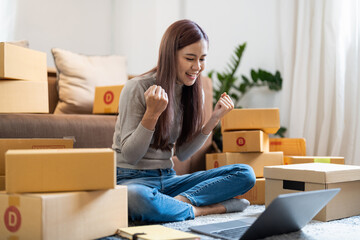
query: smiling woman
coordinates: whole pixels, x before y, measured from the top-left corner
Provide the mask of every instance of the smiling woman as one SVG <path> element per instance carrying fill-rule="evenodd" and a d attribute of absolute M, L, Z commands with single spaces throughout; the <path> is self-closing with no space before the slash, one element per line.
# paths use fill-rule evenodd
<path fill-rule="evenodd" d="M 170 25 L 166 31 L 161 41 L 157 66 L 148 72 L 127 82 L 120 97 L 119 112 L 115 128 L 113 148 L 116 152 L 117 168 L 117 184 L 128 186 L 128 192 L 129 214 L 130 220 L 153 222 L 161 222 L 180 221 L 190 219 L 200 215 L 240 211 L 244 210 L 250 203 L 244 199 L 235 199 L 234 197 L 243 194 L 253 187 L 256 179 L 252 168 L 247 165 L 237 164 L 180 176 L 173 169 L 173 157 L 175 153 L 179 160 L 184 161 L 192 155 L 201 147 L 221 118 L 234 108 L 231 98 L 224 92 L 215 106 L 210 119 L 204 123 L 203 112 L 203 91 L 201 83 L 201 73 L 204 69 L 208 48 L 208 37 L 199 25 L 189 20 L 180 20 Z"/>

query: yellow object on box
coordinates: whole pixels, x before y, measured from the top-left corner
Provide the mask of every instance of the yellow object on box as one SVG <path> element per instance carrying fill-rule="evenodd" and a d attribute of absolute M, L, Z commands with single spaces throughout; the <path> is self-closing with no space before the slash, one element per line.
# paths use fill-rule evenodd
<path fill-rule="evenodd" d="M 5 176 L 0 176 L 0 191 L 1 191 L 5 190 Z"/>
<path fill-rule="evenodd" d="M 263 177 L 263 170 L 264 166 L 282 165 L 283 159 L 283 152 L 269 152 L 267 153 L 218 153 L 206 154 L 206 168 L 207 170 L 227 165 L 236 164 L 246 164 L 252 167 L 255 173 L 256 177 Z"/>
<path fill-rule="evenodd" d="M 104 86 L 96 87 L 95 90 L 95 95 L 93 107 L 93 113 L 96 114 L 114 114 L 118 113 L 118 108 L 120 95 L 124 85 L 116 85 L 114 86 Z"/>
<path fill-rule="evenodd" d="M 344 157 L 324 156 L 284 156 L 284 165 L 293 164 L 312 163 L 328 163 L 341 164 L 345 164 L 345 162 Z"/>
<path fill-rule="evenodd" d="M 264 168 L 264 175 L 266 180 L 265 187 L 265 205 L 268 206 L 274 198 L 281 194 L 303 191 L 319 190 L 326 189 L 341 188 L 341 191 L 316 215 L 314 219 L 322 221 L 326 221 L 348 217 L 360 214 L 360 166 L 336 164 L 318 163 L 307 163 L 303 164 L 296 164 L 277 166 L 269 166 Z"/>
<path fill-rule="evenodd" d="M 269 152 L 269 135 L 260 130 L 252 130 L 250 131 L 235 131 L 223 132 L 223 152 Z"/>
<path fill-rule="evenodd" d="M 0 221 L 0 235 L 2 239 L 28 239 L 51 240 L 76 239 L 96 239 L 115 234 L 118 228 L 128 226 L 127 191 L 126 186 L 117 186 L 116 189 L 98 191 L 31 194 L 12 194 L 0 193 L 0 213 L 2 217 L 2 221 Z"/>
<path fill-rule="evenodd" d="M 0 175 L 5 175 L 5 154 L 7 150 L 14 149 L 54 149 L 69 148 L 73 148 L 73 143 L 74 143 L 73 139 L 65 139 L 47 138 L 41 139 L 37 138 L 21 139 L 13 139 L 3 138 L 1 139 L 0 140 Z"/>
<path fill-rule="evenodd" d="M 234 109 L 225 115 L 221 120 L 221 131 L 223 132 L 227 131 L 246 130 L 261 130 L 269 134 L 275 134 L 280 127 L 280 122 L 279 109 L 275 108 L 268 108 L 266 109 Z"/>
<path fill-rule="evenodd" d="M 256 178 L 256 182 L 253 188 L 251 189 L 246 193 L 242 195 L 235 197 L 240 199 L 243 198 L 247 199 L 251 204 L 260 205 L 266 204 L 265 203 L 265 178 Z"/>
<path fill-rule="evenodd" d="M 0 80 L 0 113 L 49 113 L 48 83 L 47 81 L 32 81 L 16 80 L 18 81 L 10 80 Z"/>
<path fill-rule="evenodd" d="M 46 53 L 22 47 L 18 46 L 8 43 L 0 42 L 0 79 L 5 79 L 22 80 L 46 82 L 47 84 L 47 64 Z"/>
<path fill-rule="evenodd" d="M 270 138 L 270 151 L 283 151 L 284 155 L 297 156 L 306 156 L 306 142 L 304 138 Z"/>
<path fill-rule="evenodd" d="M 88 149 L 82 148 L 80 149 L 53 149 L 19 150 L 8 150 L 5 155 L 6 165 L 6 191 L 9 193 L 34 192 L 76 191 L 110 189 L 115 187 L 115 172 L 116 166 L 114 152 L 112 149 L 107 149 L 96 148 Z"/>

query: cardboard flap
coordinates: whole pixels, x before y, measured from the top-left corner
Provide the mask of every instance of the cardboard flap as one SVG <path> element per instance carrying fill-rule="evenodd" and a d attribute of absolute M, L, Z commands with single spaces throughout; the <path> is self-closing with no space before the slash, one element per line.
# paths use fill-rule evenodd
<path fill-rule="evenodd" d="M 360 166 L 346 165 L 333 164 L 323 163 L 308 163 L 304 164 L 299 164 L 276 166 L 268 166 L 264 167 L 264 178 L 274 179 L 296 181 L 300 181 L 318 183 L 332 183 L 348 181 L 353 181 L 360 180 Z"/>

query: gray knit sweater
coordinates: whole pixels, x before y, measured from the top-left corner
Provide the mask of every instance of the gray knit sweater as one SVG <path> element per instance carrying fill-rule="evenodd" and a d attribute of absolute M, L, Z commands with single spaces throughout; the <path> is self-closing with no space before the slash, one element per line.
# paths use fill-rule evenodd
<path fill-rule="evenodd" d="M 204 143 L 210 134 L 206 136 L 200 132 L 196 134 L 195 138 L 190 142 L 185 143 L 174 152 L 174 146 L 170 151 L 151 148 L 150 144 L 154 142 L 153 137 L 154 131 L 147 129 L 141 125 L 141 121 L 146 109 L 146 105 L 144 93 L 149 87 L 155 84 L 155 74 L 148 74 L 148 75 L 137 77 L 128 81 L 122 91 L 120 96 L 119 105 L 119 114 L 117 118 L 113 140 L 113 148 L 116 152 L 117 166 L 122 168 L 141 169 L 156 169 L 173 168 L 172 156 L 175 154 L 181 162 L 192 156 Z M 171 130 L 169 144 L 174 145 L 181 132 L 182 118 L 182 110 L 180 106 L 183 85 L 176 85 L 175 94 L 174 110 L 175 114 L 174 120 L 171 124 Z"/>

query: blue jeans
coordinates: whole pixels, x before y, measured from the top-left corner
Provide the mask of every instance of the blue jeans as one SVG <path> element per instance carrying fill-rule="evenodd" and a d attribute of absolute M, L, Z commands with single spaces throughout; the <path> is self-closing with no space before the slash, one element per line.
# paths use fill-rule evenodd
<path fill-rule="evenodd" d="M 130 221 L 164 222 L 181 221 L 195 218 L 192 206 L 204 206 L 224 201 L 245 193 L 251 189 L 255 183 L 255 174 L 250 166 L 243 164 L 233 164 L 205 171 L 201 171 L 190 174 L 182 175 L 178 176 L 173 169 L 139 170 L 121 168 L 117 168 L 117 184 L 122 185 L 127 185 L 128 189 L 128 207 Z M 180 201 L 173 197 L 181 195 L 190 200 L 191 204 Z"/>

